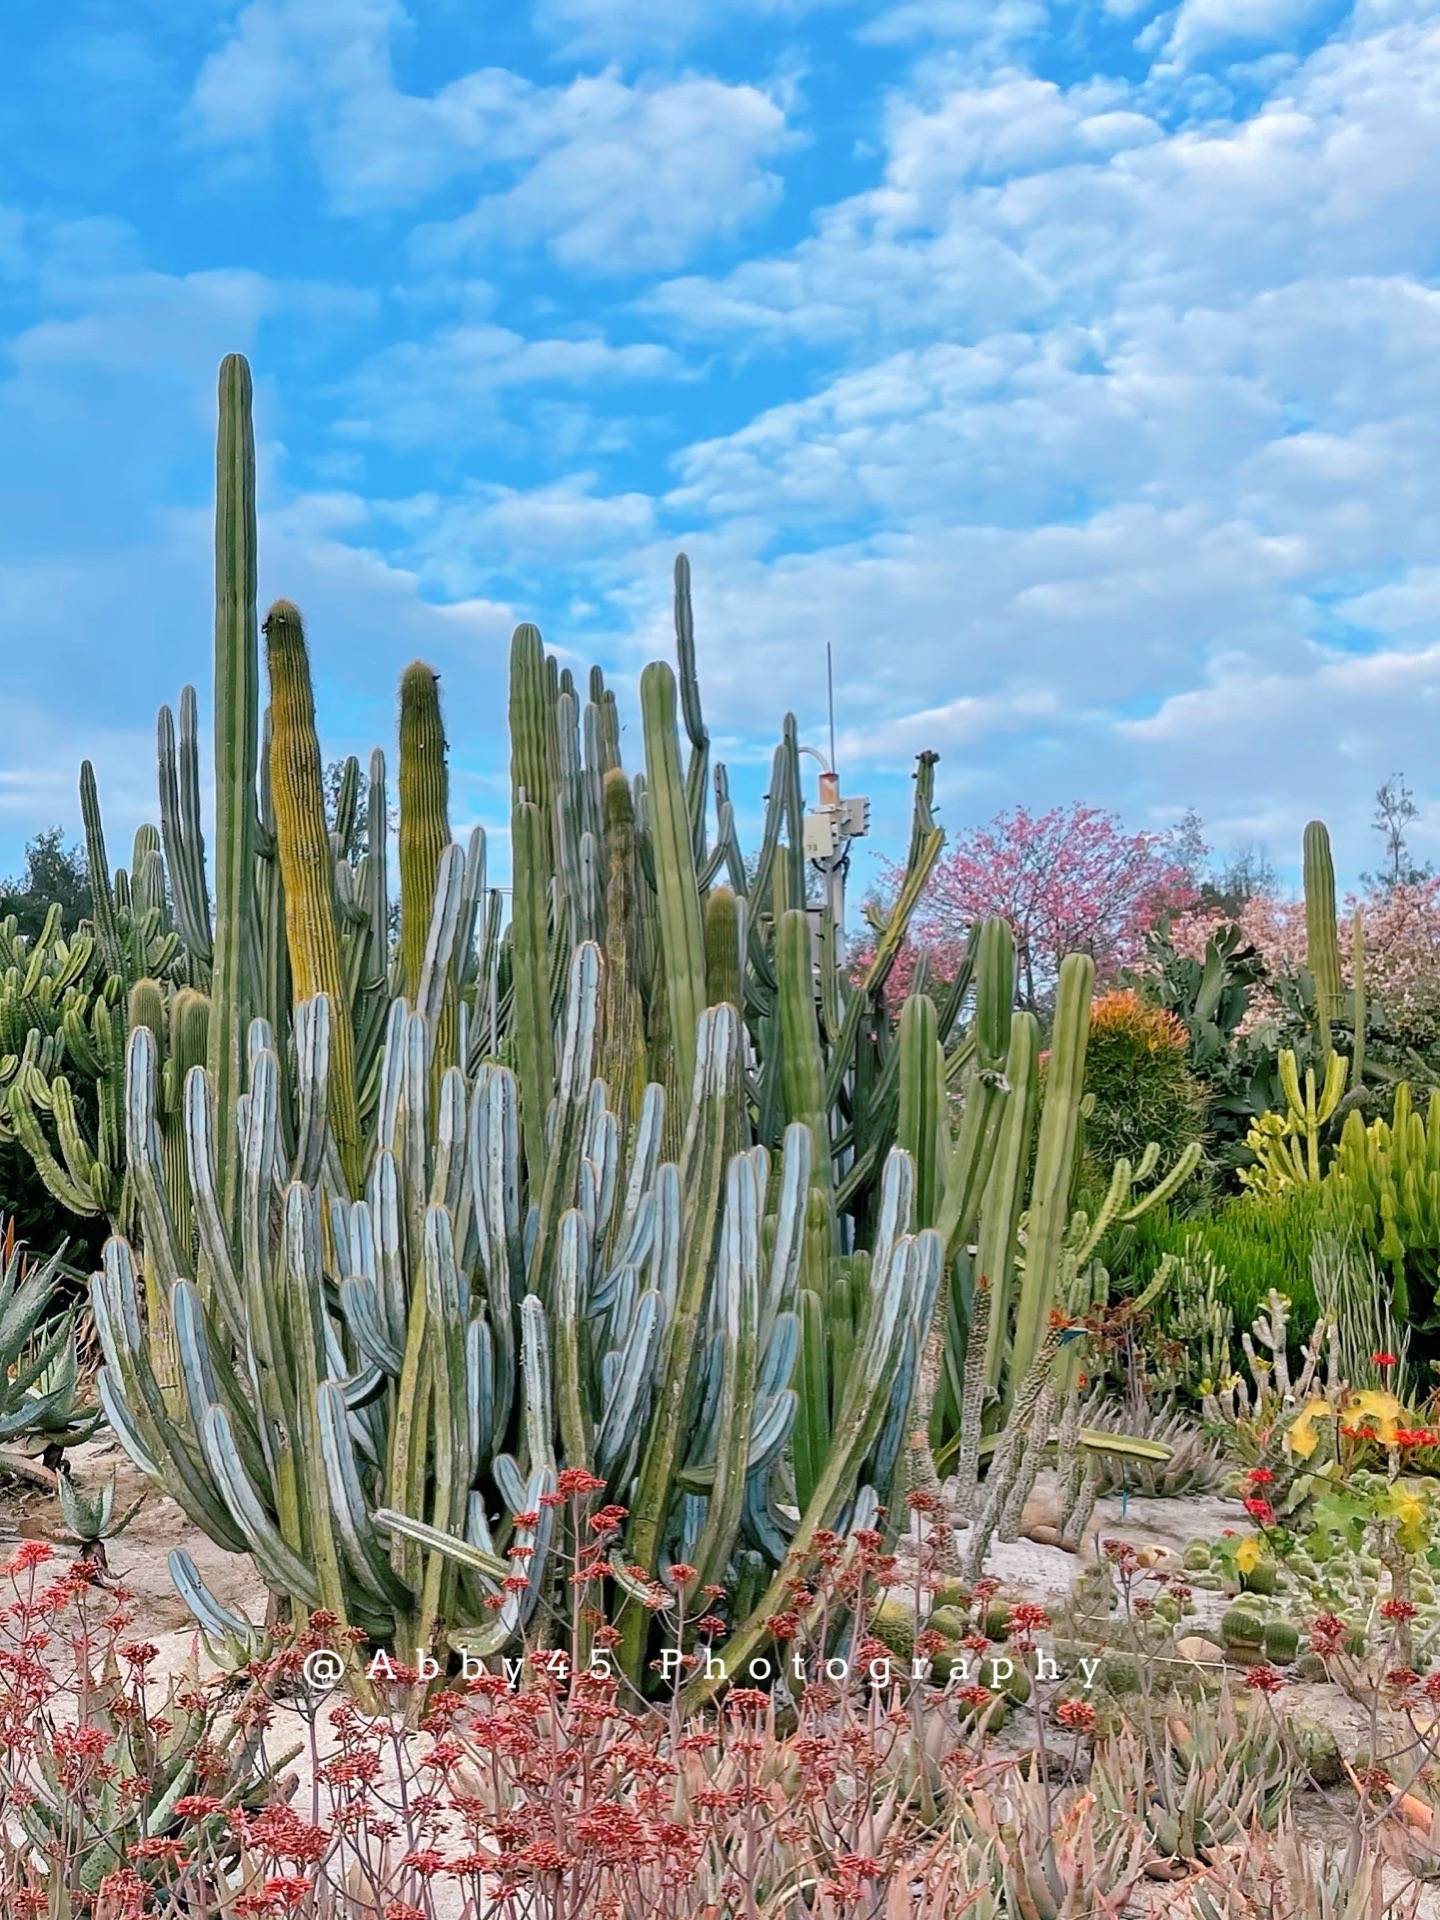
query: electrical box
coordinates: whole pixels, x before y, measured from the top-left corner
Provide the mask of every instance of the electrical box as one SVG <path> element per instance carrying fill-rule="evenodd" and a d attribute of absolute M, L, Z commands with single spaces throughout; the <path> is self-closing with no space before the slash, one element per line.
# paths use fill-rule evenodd
<path fill-rule="evenodd" d="M 839 850 L 840 836 L 840 822 L 836 811 L 826 808 L 807 812 L 804 822 L 804 851 L 807 858 L 817 861 L 833 859 Z"/>
<path fill-rule="evenodd" d="M 840 804 L 840 826 L 846 838 L 855 838 L 868 836 L 870 820 L 870 800 L 865 797 L 854 797 L 843 800 Z"/>

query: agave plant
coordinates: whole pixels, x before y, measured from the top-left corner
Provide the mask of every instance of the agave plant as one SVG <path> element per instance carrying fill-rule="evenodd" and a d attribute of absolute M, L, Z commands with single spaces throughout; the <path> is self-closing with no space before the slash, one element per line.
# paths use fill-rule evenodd
<path fill-rule="evenodd" d="M 106 1544 L 124 1532 L 140 1512 L 148 1496 L 148 1487 L 129 1507 L 116 1515 L 116 1477 L 113 1471 L 110 1477 L 93 1495 L 78 1488 L 70 1475 L 60 1475 L 57 1490 L 65 1526 L 80 1549 L 80 1558 L 103 1569 L 107 1564 Z"/>
<path fill-rule="evenodd" d="M 1213 1492 L 1221 1488 L 1227 1477 L 1226 1463 L 1205 1432 L 1176 1408 L 1125 1406 L 1093 1396 L 1083 1412 L 1087 1430 L 1097 1435 L 1106 1434 L 1153 1442 L 1167 1451 L 1162 1459 L 1105 1453 L 1096 1448 L 1093 1467 L 1101 1494 L 1125 1491 L 1138 1497 L 1177 1498 Z"/>
<path fill-rule="evenodd" d="M 30 1261 L 9 1224 L 0 1238 L 0 1403 L 0 1449 L 19 1449 L 8 1456 L 0 1450 L 0 1461 L 24 1469 L 24 1456 L 39 1453 L 46 1467 L 54 1467 L 67 1448 L 89 1437 L 101 1415 L 80 1403 L 79 1374 L 74 1311 L 56 1311 L 60 1289 L 61 1257 L 58 1252 L 39 1265 Z"/>

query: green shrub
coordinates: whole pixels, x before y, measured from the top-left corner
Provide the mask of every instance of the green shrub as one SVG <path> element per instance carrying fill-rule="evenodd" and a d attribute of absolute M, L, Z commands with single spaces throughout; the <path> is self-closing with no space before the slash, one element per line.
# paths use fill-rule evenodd
<path fill-rule="evenodd" d="M 1085 1071 L 1085 1090 L 1095 1101 L 1085 1126 L 1085 1150 L 1092 1174 L 1103 1188 L 1113 1164 L 1123 1157 L 1136 1162 L 1150 1141 L 1159 1145 L 1162 1164 L 1170 1164 L 1187 1147 L 1204 1137 L 1205 1093 L 1188 1066 L 1188 1034 L 1177 1016 L 1149 1004 L 1131 989 L 1104 994 L 1093 1005 Z"/>
<path fill-rule="evenodd" d="M 1249 1329 L 1273 1287 L 1292 1302 L 1291 1328 L 1298 1341 L 1307 1338 L 1318 1311 L 1311 1266 L 1319 1220 L 1319 1197 L 1314 1189 L 1299 1186 L 1274 1195 L 1240 1195 L 1205 1212 L 1180 1216 L 1167 1209 L 1157 1209 L 1135 1223 L 1134 1236 L 1125 1250 L 1126 1269 L 1138 1278 L 1150 1274 L 1166 1252 L 1183 1259 L 1199 1245 L 1223 1272 L 1218 1291 L 1233 1313 L 1237 1332 Z M 1163 1295 L 1156 1316 L 1164 1324 L 1165 1304 Z"/>

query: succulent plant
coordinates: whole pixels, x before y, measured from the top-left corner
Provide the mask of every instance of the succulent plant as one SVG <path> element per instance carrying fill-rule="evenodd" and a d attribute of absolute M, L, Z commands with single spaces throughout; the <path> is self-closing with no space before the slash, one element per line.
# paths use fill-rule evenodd
<path fill-rule="evenodd" d="M 0 1450 L 13 1449 L 19 1455 L 41 1453 L 47 1466 L 57 1465 L 65 1449 L 89 1437 L 100 1417 L 99 1410 L 81 1404 L 74 1310 L 59 1308 L 60 1255 L 38 1264 L 32 1262 L 8 1225 L 0 1236 Z"/>
<path fill-rule="evenodd" d="M 1085 1407 L 1083 1417 L 1090 1430 L 1160 1443 L 1168 1451 L 1159 1461 L 1097 1453 L 1093 1468 L 1101 1494 L 1127 1489 L 1132 1495 L 1160 1498 L 1177 1498 L 1213 1492 L 1223 1485 L 1227 1469 L 1216 1446 L 1197 1425 L 1178 1410 L 1146 1406 L 1138 1409 L 1093 1398 Z"/>
<path fill-rule="evenodd" d="M 1295 1772 L 1274 1725 L 1260 1715 L 1238 1713 L 1233 1696 L 1226 1691 L 1190 1725 L 1173 1714 L 1156 1734 L 1158 1746 L 1131 1725 L 1120 1728 L 1098 1744 L 1090 1784 L 1101 1806 L 1115 1818 L 1138 1810 L 1144 1818 L 1154 1852 L 1165 1860 L 1196 1861 L 1208 1858 L 1219 1846 L 1245 1839 L 1254 1828 L 1272 1828 L 1291 1799 Z"/>

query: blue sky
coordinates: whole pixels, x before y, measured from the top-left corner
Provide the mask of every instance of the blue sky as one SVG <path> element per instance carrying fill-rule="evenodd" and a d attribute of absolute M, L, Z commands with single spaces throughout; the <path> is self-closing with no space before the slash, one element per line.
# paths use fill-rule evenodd
<path fill-rule="evenodd" d="M 510 627 L 532 617 L 566 658 L 601 660 L 623 688 L 668 639 L 671 555 L 692 554 L 702 677 L 711 729 L 752 805 L 784 707 L 823 740 L 825 641 L 834 644 L 844 782 L 874 797 L 877 846 L 900 841 L 914 752 L 933 746 L 947 824 L 1081 797 L 1158 828 L 1195 806 L 1220 850 L 1260 839 L 1289 865 L 1306 817 L 1328 817 L 1346 871 L 1371 860 L 1370 793 L 1403 768 L 1423 805 L 1416 850 L 1440 855 L 1440 0 L 532 0 L 190 0 L 10 0 L 0 118 L 0 588 L 9 682 L 0 754 L 0 871 L 38 825 L 76 822 L 75 765 L 96 760 L 116 858 L 153 806 L 153 713 L 189 679 L 208 700 L 211 445 L 215 364 L 236 348 L 255 366 L 262 483 L 262 599 L 286 593 L 307 613 L 328 750 L 391 742 L 397 674 L 417 654 L 440 669 L 453 748 L 455 825 L 506 823 L 502 688 Z"/>

